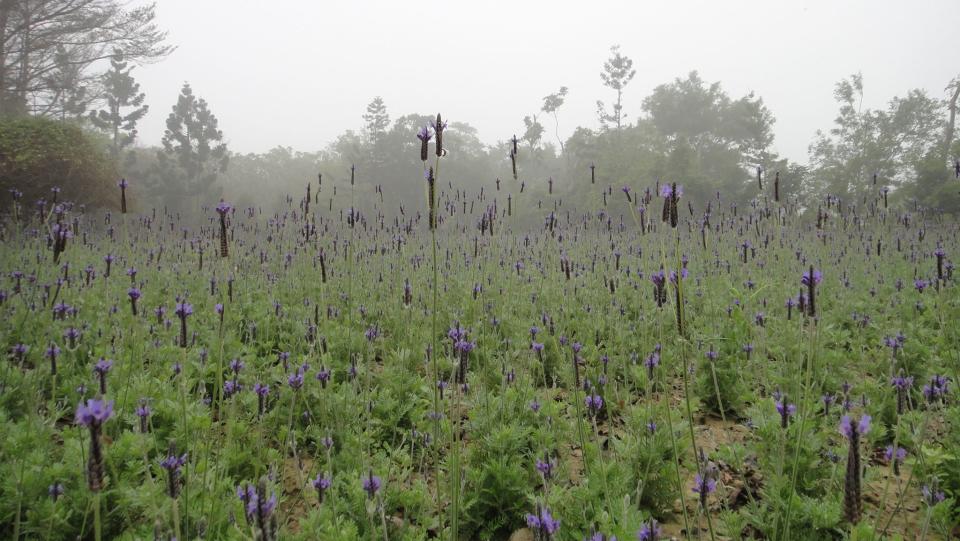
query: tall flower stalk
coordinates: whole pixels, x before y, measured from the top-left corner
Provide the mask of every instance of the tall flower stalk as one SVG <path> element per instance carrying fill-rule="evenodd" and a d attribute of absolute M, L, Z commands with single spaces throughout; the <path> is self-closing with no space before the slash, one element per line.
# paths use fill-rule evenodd
<path fill-rule="evenodd" d="M 440 390 L 436 383 L 440 381 L 438 358 L 439 353 L 437 339 L 438 335 L 437 324 L 437 315 L 439 288 L 438 283 L 439 278 L 437 252 L 437 239 L 436 235 L 437 219 L 436 183 L 439 176 L 440 158 L 445 154 L 442 137 L 446 124 L 438 112 L 436 120 L 431 127 L 425 126 L 418 132 L 417 137 L 421 142 L 420 157 L 423 164 L 424 176 L 427 182 L 428 226 L 431 235 L 432 289 L 431 324 L 431 343 L 428 353 L 430 359 L 433 375 L 434 408 L 431 416 L 434 422 L 434 444 L 439 454 L 440 412 Z M 429 157 L 429 142 L 434 135 L 436 136 L 435 150 L 435 162 L 433 167 L 428 168 L 427 162 Z M 438 487 L 436 499 L 438 519 L 441 515 L 441 506 Z M 440 461 L 437 456 L 435 476 L 439 485 Z M 455 539 L 456 527 L 454 526 L 453 534 Z M 458 514 L 453 510 L 454 517 Z M 454 499 L 454 509 L 457 503 Z"/>
<path fill-rule="evenodd" d="M 94 494 L 94 535 L 96 541 L 100 541 L 102 537 L 102 527 L 100 513 L 100 493 L 103 489 L 104 475 L 104 460 L 102 442 L 102 426 L 113 414 L 113 402 L 100 399 L 87 399 L 86 404 L 82 403 L 78 405 L 75 418 L 76 424 L 87 427 L 90 434 L 90 444 L 86 475 L 89 489 Z"/>
<path fill-rule="evenodd" d="M 678 204 L 683 192 L 682 186 L 672 183 L 662 185 L 660 194 L 664 200 L 664 205 L 662 215 L 662 221 L 670 225 L 674 232 L 675 245 L 674 254 L 676 263 L 675 270 L 670 273 L 671 281 L 675 288 L 677 339 L 680 345 L 680 352 L 682 363 L 680 367 L 682 380 L 687 421 L 694 459 L 697 467 L 697 474 L 702 480 L 706 476 L 701 462 L 698 458 L 698 449 L 694 426 L 689 386 L 689 379 L 690 369 L 687 348 L 688 343 L 686 333 L 684 286 L 684 278 L 687 272 L 681 255 Z M 705 512 L 711 540 L 715 540 L 715 535 L 710 514 Z M 661 252 L 662 266 L 666 268 L 666 252 L 661 236 Z"/>
<path fill-rule="evenodd" d="M 167 455 L 160 463 L 161 467 L 167 471 L 168 479 L 167 491 L 168 495 L 171 499 L 171 510 L 175 533 L 178 539 L 181 538 L 180 518 L 178 504 L 178 499 L 180 488 L 180 483 L 181 469 L 187 462 L 187 454 L 177 455 L 175 442 L 170 441 L 169 450 Z"/>
<path fill-rule="evenodd" d="M 227 222 L 227 215 L 232 209 L 231 205 L 221 200 L 215 209 L 219 215 L 220 231 L 219 239 L 220 241 L 220 256 L 224 258 L 228 256 Z"/>
<path fill-rule="evenodd" d="M 849 441 L 848 456 L 844 487 L 844 515 L 846 520 L 852 524 L 858 523 L 861 517 L 862 510 L 861 487 L 861 462 L 860 445 L 861 437 L 869 431 L 871 418 L 869 415 L 862 415 L 858 422 L 854 423 L 849 416 L 845 415 L 841 420 L 839 430 Z"/>

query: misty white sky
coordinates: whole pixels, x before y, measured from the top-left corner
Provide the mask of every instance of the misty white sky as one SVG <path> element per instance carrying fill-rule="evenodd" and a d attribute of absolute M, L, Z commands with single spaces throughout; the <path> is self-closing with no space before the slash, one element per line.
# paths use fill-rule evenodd
<path fill-rule="evenodd" d="M 522 131 L 522 117 L 539 111 L 543 97 L 564 85 L 571 89 L 560 115 L 561 136 L 567 137 L 577 125 L 597 128 L 595 100 L 611 101 L 614 93 L 602 85 L 599 74 L 612 44 L 621 44 L 622 52 L 633 59 L 637 74 L 625 91 L 624 109 L 632 119 L 641 113 L 641 100 L 657 85 L 697 69 L 707 82 L 719 81 L 733 98 L 754 90 L 777 117 L 775 149 L 791 159 L 806 162 L 807 148 L 818 128 L 828 128 L 837 111 L 832 94 L 835 81 L 861 70 L 865 79 L 864 107 L 877 107 L 913 88 L 925 88 L 932 96 L 943 97 L 945 84 L 960 72 L 960 0 L 778 2 L 737 0 L 711 1 L 433 1 L 158 0 L 158 21 L 178 49 L 163 62 L 134 69 L 152 110 L 139 126 L 142 144 L 159 144 L 166 118 L 184 80 L 210 104 L 233 152 L 260 152 L 279 145 L 310 151 L 321 149 L 347 128 L 359 129 L 366 104 L 376 95 L 383 96 L 391 117 L 418 112 L 471 123 L 488 144 Z M 552 136 L 552 124 L 543 119 Z"/>

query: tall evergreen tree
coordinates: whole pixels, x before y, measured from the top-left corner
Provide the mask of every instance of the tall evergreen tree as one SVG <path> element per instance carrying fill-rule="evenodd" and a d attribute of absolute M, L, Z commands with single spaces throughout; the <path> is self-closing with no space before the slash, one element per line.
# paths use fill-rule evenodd
<path fill-rule="evenodd" d="M 90 82 L 85 78 L 79 65 L 74 61 L 73 54 L 63 46 L 56 48 L 53 57 L 53 66 L 50 72 L 43 79 L 43 83 L 49 87 L 50 93 L 45 96 L 45 106 L 38 106 L 37 111 L 45 116 L 58 117 L 61 121 L 79 119 L 83 117 L 94 96 Z"/>
<path fill-rule="evenodd" d="M 133 68 L 127 64 L 121 51 L 117 51 L 111 61 L 111 68 L 101 78 L 106 101 L 106 109 L 91 112 L 90 119 L 94 126 L 110 134 L 112 143 L 110 149 L 111 155 L 114 159 L 118 159 L 122 150 L 132 144 L 137 135 L 136 124 L 148 112 L 149 106 L 144 104 L 145 94 L 140 91 L 140 86 L 130 74 Z M 127 108 L 133 108 L 128 113 L 122 110 Z"/>
<path fill-rule="evenodd" d="M 390 125 L 390 120 L 385 103 L 381 97 L 377 96 L 369 103 L 363 116 L 364 124 L 363 133 L 367 140 L 365 146 L 368 150 L 366 154 L 367 158 L 366 162 L 370 169 L 369 173 L 375 176 L 379 176 L 384 173 L 383 168 L 386 161 L 387 150 L 385 145 L 387 131 Z"/>
<path fill-rule="evenodd" d="M 383 99 L 378 95 L 367 105 L 366 112 L 362 117 L 365 122 L 364 130 L 366 135 L 371 138 L 373 143 L 379 142 L 385 134 L 390 124 L 390 119 Z"/>
<path fill-rule="evenodd" d="M 209 109 L 206 101 L 195 96 L 189 83 L 185 83 L 178 99 L 166 121 L 167 128 L 162 139 L 162 148 L 158 153 L 158 181 L 166 185 L 159 189 L 169 194 L 169 202 L 182 208 L 192 197 L 195 208 L 216 197 L 220 191 L 213 188 L 220 174 L 226 172 L 229 156 L 227 147 L 223 140 L 223 132 L 218 129 L 218 120 Z"/>

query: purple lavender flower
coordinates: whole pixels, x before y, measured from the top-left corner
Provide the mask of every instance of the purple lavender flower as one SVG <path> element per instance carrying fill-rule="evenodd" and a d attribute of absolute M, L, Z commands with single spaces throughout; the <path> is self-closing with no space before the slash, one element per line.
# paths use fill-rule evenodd
<path fill-rule="evenodd" d="M 895 390 L 897 395 L 897 411 L 898 415 L 902 415 L 905 409 L 909 391 L 912 387 L 915 379 L 911 376 L 905 376 L 901 373 L 891 379 L 891 384 Z"/>
<path fill-rule="evenodd" d="M 193 312 L 193 306 L 185 301 L 176 303 L 175 315 L 179 318 L 181 323 L 180 342 L 180 348 L 187 348 L 187 319 Z"/>
<path fill-rule="evenodd" d="M 17 343 L 11 348 L 11 352 L 14 357 L 18 362 L 22 361 L 26 354 L 29 350 L 29 346 L 22 343 Z"/>
<path fill-rule="evenodd" d="M 924 395 L 929 403 L 933 403 L 944 398 L 949 391 L 948 387 L 949 383 L 949 379 L 947 377 L 939 375 L 935 375 L 930 378 L 930 383 L 924 386 L 922 390 Z"/>
<path fill-rule="evenodd" d="M 660 196 L 665 199 L 672 198 L 675 194 L 678 199 L 683 196 L 683 187 L 677 184 L 675 191 L 671 184 L 662 184 L 660 190 Z"/>
<path fill-rule="evenodd" d="M 223 394 L 224 398 L 229 398 L 231 397 L 242 389 L 242 385 L 236 380 L 226 380 L 224 384 Z"/>
<path fill-rule="evenodd" d="M 76 411 L 75 420 L 76 424 L 88 427 L 99 427 L 113 415 L 114 402 L 97 399 L 88 399 L 85 404 L 81 402 L 78 406 Z"/>
<path fill-rule="evenodd" d="M 559 530 L 560 525 L 560 521 L 553 518 L 551 512 L 545 506 L 537 510 L 536 514 L 526 514 L 526 520 L 528 527 L 543 539 L 551 539 L 555 533 Z"/>
<path fill-rule="evenodd" d="M 69 348 L 72 349 L 76 347 L 76 342 L 80 339 L 81 335 L 80 330 L 74 327 L 69 327 L 64 331 L 63 335 L 65 339 L 67 339 Z"/>
<path fill-rule="evenodd" d="M 237 487 L 237 495 L 244 507 L 247 522 L 258 530 L 258 539 L 269 540 L 273 538 L 273 534 L 276 529 L 276 524 L 272 516 L 277 504 L 277 498 L 274 493 L 267 497 L 266 479 L 261 479 L 256 488 L 249 484 Z"/>
<path fill-rule="evenodd" d="M 129 288 L 127 293 L 131 303 L 132 315 L 137 316 L 138 315 L 137 304 L 137 300 L 141 297 L 142 293 L 139 289 L 135 287 Z"/>
<path fill-rule="evenodd" d="M 299 390 L 303 386 L 304 380 L 304 373 L 299 369 L 292 374 L 288 375 L 288 384 L 292 390 Z"/>
<path fill-rule="evenodd" d="M 258 403 L 258 417 L 262 417 L 264 413 L 265 409 L 265 404 L 266 398 L 270 391 L 270 386 L 258 382 L 254 384 L 253 389 L 254 393 L 257 395 Z"/>
<path fill-rule="evenodd" d="M 590 395 L 588 394 L 585 398 L 586 408 L 587 406 L 588 413 L 591 417 L 595 417 L 603 407 L 603 399 L 598 395 Z"/>
<path fill-rule="evenodd" d="M 176 499 L 179 493 L 180 481 L 179 479 L 183 465 L 187 464 L 187 453 L 177 456 L 175 446 L 171 443 L 168 455 L 160 461 L 160 466 L 168 471 L 168 494 L 171 498 Z"/>
<path fill-rule="evenodd" d="M 661 534 L 661 529 L 657 521 L 651 518 L 649 522 L 645 522 L 637 533 L 637 537 L 639 541 L 658 541 L 659 537 Z"/>
<path fill-rule="evenodd" d="M 113 361 L 101 357 L 94 367 L 94 373 L 100 375 L 104 375 L 108 373 L 112 367 Z"/>
<path fill-rule="evenodd" d="M 541 407 L 541 405 L 538 400 L 536 398 L 532 399 L 528 405 L 528 406 L 533 413 L 538 413 Z"/>
<path fill-rule="evenodd" d="M 323 503 L 324 497 L 325 494 L 332 484 L 331 477 L 318 473 L 316 477 L 311 482 L 311 484 L 317 492 L 318 498 L 318 503 Z"/>
<path fill-rule="evenodd" d="M 933 476 L 931 483 L 922 485 L 921 491 L 924 501 L 928 506 L 932 507 L 945 500 L 945 492 L 938 490 L 938 479 Z"/>
<path fill-rule="evenodd" d="M 162 468 L 169 470 L 180 470 L 187 461 L 187 454 L 185 453 L 182 455 L 178 456 L 174 454 L 169 455 L 159 462 Z"/>
<path fill-rule="evenodd" d="M 677 282 L 677 275 L 676 271 L 671 270 L 669 274 L 670 283 L 676 286 Z M 680 274 L 681 279 L 685 279 L 689 277 L 689 272 L 687 268 L 682 268 Z"/>
<path fill-rule="evenodd" d="M 907 455 L 906 449 L 898 446 L 895 450 L 893 445 L 889 445 L 885 448 L 885 452 L 884 454 L 885 458 L 888 462 L 892 462 L 894 471 L 894 475 L 899 476 L 900 474 L 900 467 Z"/>
<path fill-rule="evenodd" d="M 176 305 L 175 313 L 179 318 L 184 319 L 193 314 L 193 308 L 191 304 L 184 302 L 178 302 Z"/>
<path fill-rule="evenodd" d="M 812 274 L 813 278 L 813 283 L 816 285 L 820 284 L 822 280 L 822 275 L 821 271 L 817 270 L 813 270 Z M 801 280 L 801 284 L 805 286 L 809 286 L 811 282 L 811 272 L 805 272 L 802 276 Z"/>
<path fill-rule="evenodd" d="M 696 473 L 694 479 L 693 492 L 698 494 L 700 503 L 703 508 L 706 509 L 708 495 L 716 490 L 716 481 L 711 474 L 703 475 Z"/>
<path fill-rule="evenodd" d="M 61 350 L 56 344 L 51 342 L 50 346 L 45 350 L 45 356 L 50 359 L 51 367 L 51 375 L 56 375 L 57 371 L 57 359 L 61 352 Z"/>
<path fill-rule="evenodd" d="M 76 424 L 88 427 L 90 432 L 90 450 L 88 458 L 87 471 L 88 488 L 93 492 L 98 492 L 103 488 L 104 460 L 101 438 L 102 432 L 102 426 L 113 414 L 113 401 L 107 401 L 96 399 L 88 399 L 86 403 L 81 402 L 77 407 L 75 420 Z"/>
<path fill-rule="evenodd" d="M 245 366 L 245 364 L 239 358 L 233 358 L 229 364 L 229 368 L 235 375 L 240 373 Z"/>
<path fill-rule="evenodd" d="M 106 378 L 107 374 L 111 369 L 113 365 L 113 361 L 101 357 L 95 365 L 93 370 L 99 381 L 100 392 L 101 396 L 106 394 Z"/>
<path fill-rule="evenodd" d="M 331 371 L 322 366 L 320 370 L 317 373 L 315 377 L 321 383 L 321 387 L 325 389 L 332 375 Z"/>
<path fill-rule="evenodd" d="M 644 361 L 644 365 L 647 369 L 647 373 L 649 381 L 652 383 L 654 379 L 654 371 L 656 367 L 660 365 L 660 356 L 658 352 L 655 351 L 646 357 Z"/>
<path fill-rule="evenodd" d="M 835 401 L 835 397 L 833 394 L 827 393 L 821 396 L 821 400 L 824 406 L 824 415 L 827 416 L 829 415 L 830 407 Z"/>
<path fill-rule="evenodd" d="M 368 498 L 372 499 L 380 489 L 382 485 L 382 482 L 379 476 L 375 476 L 371 469 L 366 477 L 364 477 L 362 481 L 362 488 L 368 494 Z"/>
<path fill-rule="evenodd" d="M 151 414 L 151 408 L 147 404 L 145 399 L 141 399 L 140 403 L 136 409 L 136 414 L 140 421 L 140 432 L 144 434 L 148 432 L 148 425 L 149 417 Z"/>
<path fill-rule="evenodd" d="M 867 415 L 862 415 L 859 421 L 856 425 L 853 424 L 851 419 L 848 415 L 844 415 L 841 419 L 839 429 L 840 433 L 849 439 L 854 436 L 854 432 L 857 435 L 863 435 L 869 432 L 871 421 L 871 416 Z"/>
<path fill-rule="evenodd" d="M 465 338 L 467 334 L 466 330 L 461 327 L 456 322 L 448 331 L 447 335 L 450 340 L 455 344 Z"/>
<path fill-rule="evenodd" d="M 553 472 L 556 466 L 556 461 L 548 456 L 544 456 L 544 460 L 537 459 L 535 463 L 535 467 L 538 472 L 546 479 L 551 479 L 553 475 Z"/>
<path fill-rule="evenodd" d="M 776 404 L 776 409 L 781 417 L 781 424 L 782 428 L 786 428 L 788 426 L 790 418 L 796 414 L 796 405 L 791 403 L 786 403 L 786 395 L 780 397 Z"/>
<path fill-rule="evenodd" d="M 428 158 L 428 143 L 433 138 L 433 134 L 429 126 L 424 125 L 417 133 L 417 137 L 421 142 L 421 151 L 420 153 L 421 161 L 426 162 Z"/>

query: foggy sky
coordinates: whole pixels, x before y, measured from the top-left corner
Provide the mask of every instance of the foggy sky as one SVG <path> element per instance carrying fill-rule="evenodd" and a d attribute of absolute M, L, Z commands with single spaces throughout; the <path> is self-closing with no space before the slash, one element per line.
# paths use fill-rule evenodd
<path fill-rule="evenodd" d="M 306 151 L 320 150 L 346 129 L 360 129 L 365 106 L 375 96 L 382 95 L 392 119 L 407 113 L 436 114 L 473 125 L 488 145 L 523 132 L 523 116 L 539 112 L 543 97 L 564 85 L 571 90 L 558 115 L 564 139 L 579 125 L 597 129 L 596 100 L 613 101 L 614 92 L 603 86 L 599 75 L 611 45 L 620 43 L 622 52 L 633 59 L 637 74 L 625 91 L 624 108 L 631 120 L 642 114 L 641 101 L 656 86 L 697 69 L 706 82 L 720 81 L 732 98 L 754 90 L 777 117 L 775 150 L 796 161 L 807 162 L 807 148 L 818 128 L 828 129 L 837 111 L 832 94 L 835 81 L 861 70 L 864 77 L 864 107 L 881 107 L 891 98 L 918 87 L 941 99 L 947 82 L 960 72 L 960 0 L 934 0 L 905 2 L 825 0 L 806 2 L 742 1 L 625 2 L 609 1 L 431 1 L 158 0 L 158 22 L 178 49 L 162 62 L 134 69 L 151 109 L 139 126 L 141 144 L 158 144 L 181 85 L 187 80 L 218 118 L 232 152 L 262 152 L 279 145 Z M 544 117 L 545 141 L 554 141 L 552 119 Z"/>

